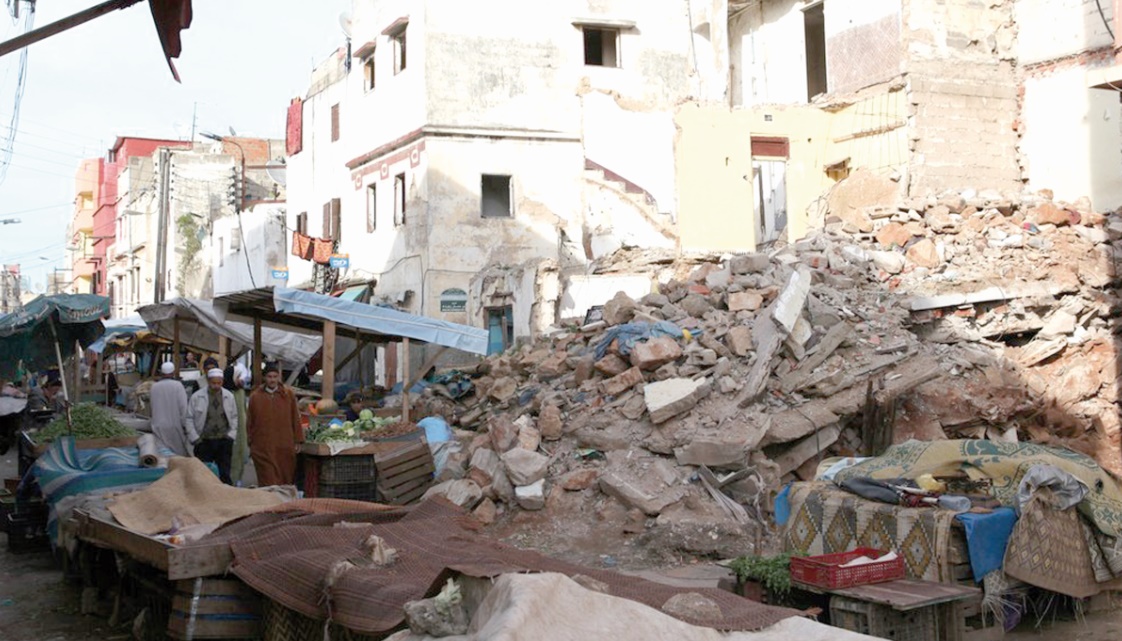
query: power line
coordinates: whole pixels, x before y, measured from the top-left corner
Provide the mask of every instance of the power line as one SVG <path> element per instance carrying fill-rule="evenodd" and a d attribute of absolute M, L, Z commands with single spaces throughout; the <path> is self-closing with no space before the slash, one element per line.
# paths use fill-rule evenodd
<path fill-rule="evenodd" d="M 18 142 L 18 147 L 30 147 L 58 155 L 86 160 L 89 156 L 87 155 L 72 153 L 41 145 L 38 145 L 22 140 Z"/>
<path fill-rule="evenodd" d="M 46 206 L 29 209 L 7 212 L 1 215 L 4 216 L 8 216 L 32 212 L 73 206 L 73 202 L 58 204 L 59 205 Z"/>
<path fill-rule="evenodd" d="M 17 86 L 14 97 L 14 103 L 9 121 L 9 132 L 5 139 L 4 144 L 0 145 L 0 185 L 6 179 L 19 122 L 20 109 L 27 79 L 27 70 L 28 48 L 25 47 L 20 53 Z M 34 22 L 34 4 L 30 4 L 24 22 L 24 33 L 30 32 Z"/>
<path fill-rule="evenodd" d="M 29 124 L 41 128 L 56 131 L 65 134 L 70 137 L 76 137 L 98 142 L 98 144 L 102 144 L 97 136 L 92 136 L 88 133 L 82 133 L 58 127 L 52 124 L 40 121 L 21 118 L 21 122 Z M 0 118 L 10 117 L 10 114 L 0 113 Z"/>
<path fill-rule="evenodd" d="M 72 140 L 67 140 L 25 130 L 18 130 L 18 134 L 21 136 L 31 136 L 33 137 L 60 143 L 78 145 L 84 149 L 95 145 L 79 144 Z M 12 131 L 10 127 L 0 123 L 0 130 Z M 105 145 L 99 141 L 96 145 L 96 147 L 100 148 Z"/>

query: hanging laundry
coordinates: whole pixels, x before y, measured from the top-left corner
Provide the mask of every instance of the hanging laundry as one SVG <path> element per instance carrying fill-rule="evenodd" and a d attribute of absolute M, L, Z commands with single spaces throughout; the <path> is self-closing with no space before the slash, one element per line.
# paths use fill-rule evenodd
<path fill-rule="evenodd" d="M 304 260 L 311 260 L 313 256 L 313 239 L 309 236 L 294 230 L 292 238 L 292 254 Z"/>

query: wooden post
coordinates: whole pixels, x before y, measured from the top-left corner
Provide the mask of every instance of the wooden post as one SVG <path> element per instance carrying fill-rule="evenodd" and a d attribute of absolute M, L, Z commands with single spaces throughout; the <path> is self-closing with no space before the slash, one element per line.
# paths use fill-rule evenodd
<path fill-rule="evenodd" d="M 181 349 L 180 332 L 180 324 L 178 316 L 175 316 L 173 320 L 173 356 L 174 374 L 177 379 L 180 374 L 180 353 Z"/>
<path fill-rule="evenodd" d="M 324 399 L 334 399 L 335 381 L 335 354 L 336 322 L 327 320 L 323 322 L 322 373 L 322 395 Z"/>
<path fill-rule="evenodd" d="M 75 370 L 74 374 L 75 378 L 75 399 L 67 399 L 73 402 L 80 402 L 81 398 L 83 385 L 82 382 L 81 365 L 83 360 L 83 356 L 80 342 L 76 340 L 74 344 L 75 354 Z"/>
<path fill-rule="evenodd" d="M 411 406 L 410 392 L 409 388 L 410 372 L 410 339 L 406 337 L 402 340 L 403 385 L 402 408 L 402 420 L 406 423 L 410 422 Z"/>
<path fill-rule="evenodd" d="M 221 367 L 225 369 L 228 364 L 229 356 L 229 342 L 227 338 L 223 337 L 219 337 L 218 346 L 218 359 Z"/>
<path fill-rule="evenodd" d="M 360 392 L 365 395 L 365 377 L 363 357 L 362 352 L 364 348 L 364 343 L 360 337 L 356 337 L 357 347 L 357 353 L 359 374 Z"/>
<path fill-rule="evenodd" d="M 53 316 L 49 320 L 52 335 L 54 339 L 54 346 L 57 364 L 59 369 L 59 376 L 63 389 L 63 393 L 68 401 L 72 401 L 69 394 L 65 373 L 59 340 Z"/>
<path fill-rule="evenodd" d="M 262 325 L 260 317 L 255 317 L 253 323 L 254 327 L 252 365 L 252 371 L 250 375 L 252 384 L 256 385 L 264 383 L 262 344 Z"/>

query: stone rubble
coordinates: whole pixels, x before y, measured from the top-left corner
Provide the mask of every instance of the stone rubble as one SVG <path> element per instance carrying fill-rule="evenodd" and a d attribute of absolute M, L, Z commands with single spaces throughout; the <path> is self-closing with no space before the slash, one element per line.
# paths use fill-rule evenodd
<path fill-rule="evenodd" d="M 897 404 L 888 443 L 914 438 L 989 438 L 1061 445 L 1090 455 L 1111 472 L 1122 475 L 1122 426 L 1116 406 L 1120 381 L 1113 324 L 1121 306 L 1111 286 L 1122 245 L 1122 214 L 1098 214 L 1051 200 L 1049 193 L 1010 195 L 969 192 L 828 213 L 823 230 L 767 253 L 670 259 L 639 250 L 621 250 L 601 273 L 649 273 L 658 290 L 636 301 L 620 292 L 605 303 L 600 323 L 562 326 L 533 344 L 488 359 L 474 370 L 475 391 L 447 412 L 465 445 L 464 469 L 445 471 L 446 479 L 465 478 L 481 490 L 456 493 L 491 522 L 515 505 L 527 510 L 552 509 L 554 490 L 595 502 L 610 497 L 627 509 L 655 518 L 664 512 L 721 519 L 715 502 L 693 478 L 702 464 L 720 473 L 753 470 L 763 481 L 729 483 L 722 491 L 743 503 L 756 499 L 765 509 L 782 480 L 813 478 L 819 461 L 833 455 L 867 455 L 873 437 L 862 420 L 870 400 Z M 654 335 L 631 346 L 618 338 L 602 346 L 608 332 L 624 323 L 674 323 L 681 336 Z M 627 531 L 642 530 L 631 518 Z M 664 527 L 652 518 L 646 529 Z"/>

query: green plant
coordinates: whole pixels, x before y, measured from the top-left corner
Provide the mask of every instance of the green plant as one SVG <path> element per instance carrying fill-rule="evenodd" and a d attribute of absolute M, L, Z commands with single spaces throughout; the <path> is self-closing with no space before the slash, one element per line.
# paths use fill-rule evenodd
<path fill-rule="evenodd" d="M 739 557 L 730 562 L 729 566 L 736 574 L 739 581 L 756 581 L 763 585 L 773 598 L 784 598 L 789 592 L 791 587 L 790 572 L 790 560 L 792 555 L 787 552 L 772 556 L 747 556 Z"/>
<path fill-rule="evenodd" d="M 195 216 L 191 214 L 184 214 L 175 221 L 180 242 L 181 254 L 177 278 L 177 287 L 180 292 L 186 291 L 187 278 L 201 267 L 199 256 L 203 246 L 199 231 L 201 227 Z"/>
<path fill-rule="evenodd" d="M 59 416 L 35 435 L 36 443 L 45 444 L 53 441 L 61 436 L 72 435 L 77 439 L 99 439 L 132 436 L 136 436 L 138 432 L 116 421 L 109 412 L 100 406 L 85 403 L 74 405 L 70 411 L 72 428 L 68 426 L 66 416 Z"/>

